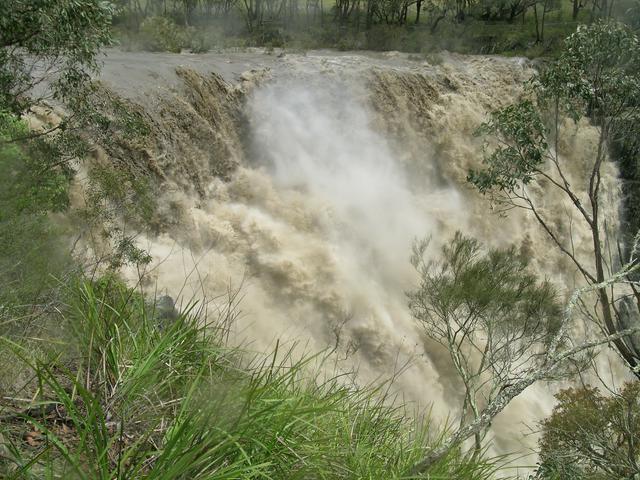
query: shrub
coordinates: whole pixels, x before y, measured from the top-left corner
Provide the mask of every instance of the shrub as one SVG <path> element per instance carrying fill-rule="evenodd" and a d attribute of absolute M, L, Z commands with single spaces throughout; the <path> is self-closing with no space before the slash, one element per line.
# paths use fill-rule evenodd
<path fill-rule="evenodd" d="M 71 172 L 61 166 L 55 166 L 60 157 L 53 142 L 46 142 L 40 138 L 28 139 L 30 133 L 25 123 L 8 113 L 0 111 L 0 322 L 3 327 L 0 334 L 16 322 L 2 322 L 2 313 L 15 315 L 18 308 L 23 314 L 27 305 L 38 304 L 54 282 L 54 276 L 60 276 L 70 260 L 64 251 L 64 237 L 59 227 L 49 220 L 49 213 L 66 209 L 68 201 L 67 191 Z M 24 321 L 19 327 L 24 327 Z"/>
<path fill-rule="evenodd" d="M 179 53 L 184 46 L 186 41 L 184 32 L 171 19 L 164 17 L 156 16 L 145 19 L 140 26 L 142 48 L 152 51 L 167 51 L 175 53 Z"/>
<path fill-rule="evenodd" d="M 550 480 L 591 478 L 605 480 L 611 480 L 625 478 L 636 478 L 640 473 L 638 462 L 640 450 L 637 440 L 640 433 L 640 382 L 628 382 L 618 391 L 605 396 L 596 388 L 588 386 L 566 389 L 555 395 L 558 401 L 551 416 L 542 423 L 542 437 L 540 441 L 540 454 L 541 462 L 537 478 Z"/>

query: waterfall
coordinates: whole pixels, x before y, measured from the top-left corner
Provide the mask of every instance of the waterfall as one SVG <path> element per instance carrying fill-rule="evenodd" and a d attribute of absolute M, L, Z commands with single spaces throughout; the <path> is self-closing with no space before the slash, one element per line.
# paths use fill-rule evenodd
<path fill-rule="evenodd" d="M 439 65 L 413 61 L 399 55 L 377 56 L 320 53 L 289 55 L 279 61 L 265 56 L 265 68 L 243 76 L 234 85 L 229 76 L 206 75 L 207 56 L 192 70 L 180 68 L 181 88 L 167 87 L 147 98 L 128 96 L 141 105 L 153 126 L 154 137 L 146 151 L 162 174 L 165 194 L 159 199 L 159 234 L 140 234 L 138 243 L 155 258 L 147 272 L 146 288 L 184 299 L 208 299 L 214 310 L 230 286 L 242 288 L 241 316 L 234 327 L 233 341 L 267 352 L 277 340 L 297 343 L 299 352 L 332 351 L 339 369 L 356 371 L 356 382 L 364 384 L 398 375 L 393 386 L 402 398 L 441 421 L 454 414 L 462 394 L 445 350 L 427 341 L 410 315 L 404 292 L 413 287 L 417 277 L 409 263 L 410 248 L 416 238 L 431 237 L 430 254 L 435 258 L 457 229 L 495 248 L 513 244 L 531 254 L 534 268 L 566 292 L 576 283 L 574 267 L 558 252 L 528 212 L 515 210 L 502 217 L 466 183 L 466 171 L 482 161 L 482 142 L 472 134 L 490 110 L 516 100 L 533 71 L 521 60 L 443 54 Z M 522 410 L 532 423 L 548 414 L 554 397 L 548 388 L 533 387 L 496 419 L 493 430 L 498 451 L 517 451 L 535 440 L 532 436 L 523 439 Z M 589 259 L 590 235 L 565 199 L 543 186 L 531 192 L 565 235 L 572 235 L 577 256 Z M 583 158 L 598 134 L 595 126 L 566 123 L 567 135 L 558 147 L 569 168 L 572 185 L 581 185 L 586 174 Z M 607 217 L 615 221 L 619 204 L 616 167 L 608 163 L 604 183 Z M 113 70 L 122 66 L 106 63 L 105 69 L 117 93 Z M 132 269 L 123 272 L 134 282 L 139 272 Z M 221 62 L 221 53 L 210 62 Z M 261 62 L 252 57 L 252 67 Z"/>

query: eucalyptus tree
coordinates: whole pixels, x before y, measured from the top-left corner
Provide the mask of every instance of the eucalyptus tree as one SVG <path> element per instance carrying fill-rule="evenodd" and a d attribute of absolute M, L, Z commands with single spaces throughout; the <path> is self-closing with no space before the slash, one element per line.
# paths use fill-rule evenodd
<path fill-rule="evenodd" d="M 86 145 L 74 130 L 86 124 L 80 116 L 57 123 L 53 121 L 41 131 L 31 131 L 21 117 L 37 104 L 52 100 L 77 105 L 89 84 L 90 74 L 97 70 L 99 49 L 111 42 L 111 20 L 114 9 L 111 3 L 98 0 L 16 0 L 0 2 L 0 167 L 1 175 L 0 188 L 0 316 L 5 315 L 2 319 L 3 331 L 16 325 L 25 330 L 30 324 L 29 320 L 40 315 L 50 307 L 49 296 L 62 278 L 74 268 L 69 255 L 64 229 L 50 221 L 49 212 L 67 209 L 69 181 L 73 174 L 68 162 L 86 152 Z"/>
<path fill-rule="evenodd" d="M 111 43 L 111 23 L 114 7 L 110 2 L 99 0 L 15 0 L 0 2 L 0 107 L 8 109 L 15 113 L 22 113 L 34 100 L 33 96 L 62 99 L 77 91 L 88 80 L 90 72 L 98 68 L 97 57 L 100 49 Z"/>
<path fill-rule="evenodd" d="M 612 225 L 603 216 L 603 171 L 609 159 L 608 144 L 624 136 L 636 135 L 640 110 L 640 46 L 637 36 L 627 27 L 617 23 L 601 22 L 590 26 L 581 27 L 566 40 L 565 48 L 559 59 L 536 76 L 531 83 L 532 97 L 494 112 L 489 121 L 481 126 L 478 133 L 486 136 L 498 146 L 487 151 L 482 168 L 470 171 L 468 181 L 502 209 L 521 208 L 529 211 L 555 245 L 572 263 L 588 285 L 601 284 L 625 259 L 621 248 L 613 247 Z M 562 119 L 567 116 L 576 121 L 587 118 L 600 129 L 597 142 L 580 161 L 588 173 L 581 185 L 571 179 L 570 170 L 577 168 L 559 154 L 559 141 L 566 133 Z M 619 309 L 625 295 L 611 286 L 597 288 L 598 312 L 594 320 L 601 326 L 604 334 L 611 335 L 629 326 L 629 322 L 640 325 L 639 312 Z M 574 231 L 553 220 L 549 209 L 544 208 L 545 198 L 531 194 L 533 185 L 555 190 L 572 206 L 570 222 L 583 225 L 590 234 L 592 253 L 588 260 L 576 254 Z M 640 377 L 640 347 L 633 337 L 616 339 L 615 348 L 635 374 Z M 630 282 L 637 302 L 640 307 L 640 293 L 635 283 Z"/>
<path fill-rule="evenodd" d="M 630 313 L 627 291 L 632 291 L 640 305 L 638 274 L 640 267 L 638 233 L 625 251 L 613 252 L 606 237 L 607 225 L 602 212 L 603 178 L 609 141 L 635 134 L 640 103 L 640 80 L 637 75 L 640 58 L 640 46 L 634 33 L 625 26 L 614 23 L 599 23 L 583 27 L 567 39 L 563 54 L 530 82 L 530 95 L 522 101 L 494 112 L 477 133 L 491 138 L 482 168 L 469 172 L 468 181 L 505 214 L 512 208 L 528 210 L 555 245 L 572 263 L 584 279 L 584 285 L 573 292 L 556 324 L 550 323 L 549 336 L 538 337 L 536 354 L 525 354 L 516 375 L 506 376 L 494 386 L 495 372 L 476 373 L 484 367 L 482 346 L 490 345 L 487 333 L 492 321 L 502 318 L 495 306 L 501 304 L 502 293 L 490 262 L 475 281 L 467 280 L 467 269 L 475 270 L 486 254 L 464 254 L 469 259 L 461 263 L 452 254 L 459 248 L 460 238 L 445 250 L 444 262 L 434 267 L 423 263 L 418 297 L 410 295 L 414 317 L 427 326 L 427 335 L 441 339 L 452 356 L 460 356 L 457 369 L 471 387 L 470 391 L 484 395 L 477 412 L 463 404 L 472 414 L 436 448 L 428 452 L 408 473 L 415 475 L 425 473 L 451 450 L 470 438 L 482 436 L 493 420 L 512 400 L 536 382 L 564 375 L 576 359 L 602 345 L 614 346 L 634 374 L 640 376 L 640 349 L 637 340 L 640 327 L 637 310 Z M 588 118 L 599 128 L 598 141 L 580 166 L 588 172 L 584 185 L 571 185 L 568 161 L 558 154 L 565 115 L 576 121 Z M 586 260 L 574 250 L 575 241 L 550 215 L 542 203 L 547 199 L 531 194 L 533 185 L 540 186 L 539 190 L 555 189 L 572 205 L 574 216 L 587 227 L 593 248 L 591 257 Z M 598 315 L 591 318 L 602 328 L 595 337 L 584 326 L 589 317 L 585 298 L 596 294 Z M 466 323 L 478 310 L 477 303 L 487 309 L 486 317 L 475 320 L 480 330 L 470 329 Z M 585 331 L 584 339 L 576 337 L 575 331 Z M 485 304 L 477 302 L 486 290 Z"/>

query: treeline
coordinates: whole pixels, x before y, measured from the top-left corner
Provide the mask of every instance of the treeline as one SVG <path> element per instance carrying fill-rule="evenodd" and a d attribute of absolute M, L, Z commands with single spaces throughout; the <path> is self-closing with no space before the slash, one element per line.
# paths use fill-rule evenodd
<path fill-rule="evenodd" d="M 489 0 L 121 0 L 116 24 L 130 36 L 141 32 L 148 37 L 171 37 L 168 42 L 155 42 L 158 50 L 158 44 L 176 44 L 180 29 L 190 29 L 192 33 L 214 27 L 219 30 L 220 40 L 227 40 L 231 37 L 247 39 L 248 44 L 281 47 L 291 43 L 310 47 L 322 47 L 386 49 L 421 51 L 424 44 L 456 50 L 490 53 L 544 46 L 548 50 L 559 46 L 560 40 L 573 30 L 578 23 L 591 23 L 597 19 L 615 17 L 635 26 L 639 23 L 640 11 L 637 0 Z M 183 47 L 193 46 L 183 40 Z"/>

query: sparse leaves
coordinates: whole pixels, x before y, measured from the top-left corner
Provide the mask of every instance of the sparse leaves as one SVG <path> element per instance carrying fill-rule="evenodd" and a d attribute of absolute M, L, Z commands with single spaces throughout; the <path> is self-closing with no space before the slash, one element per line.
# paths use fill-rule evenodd
<path fill-rule="evenodd" d="M 636 35 L 627 27 L 617 23 L 602 21 L 579 29 L 567 39 L 565 48 L 559 60 L 546 67 L 530 84 L 536 101 L 526 100 L 493 113 L 490 120 L 479 128 L 479 133 L 487 136 L 491 146 L 484 158 L 484 168 L 469 173 L 469 182 L 505 209 L 516 207 L 528 210 L 558 249 L 572 261 L 588 284 L 602 283 L 612 272 L 607 270 L 612 262 L 624 263 L 624 259 L 612 260 L 606 251 L 609 240 L 603 211 L 604 167 L 608 161 L 607 149 L 612 143 L 622 138 L 631 138 L 638 133 L 636 120 L 640 111 L 640 44 Z M 575 121 L 587 117 L 599 128 L 599 140 L 584 157 L 577 160 L 581 165 L 569 165 L 559 151 L 559 140 L 565 133 L 562 128 L 562 116 L 569 116 Z M 574 234 L 567 236 L 552 212 L 544 207 L 544 194 L 533 194 L 525 187 L 533 181 L 548 192 L 551 188 L 572 207 L 567 212 L 567 221 L 572 225 L 577 217 L 580 226 L 590 233 L 593 249 L 593 256 L 588 260 L 577 257 Z M 615 300 L 604 288 L 598 291 L 600 315 L 605 331 L 612 335 L 619 330 L 616 311 L 612 304 Z M 640 354 L 627 346 L 621 339 L 615 343 L 621 356 L 636 373 Z M 571 174 L 577 167 L 587 172 L 578 185 Z M 549 123 L 549 129 L 545 128 L 544 117 Z M 552 149 L 546 136 L 554 142 Z"/>
<path fill-rule="evenodd" d="M 541 117 L 535 105 L 527 100 L 520 103 L 514 104 L 492 113 L 490 120 L 478 129 L 477 135 L 491 135 L 497 140 L 498 146 L 484 158 L 485 169 L 479 170 L 470 170 L 468 180 L 482 193 L 486 193 L 493 189 L 510 191 L 522 184 L 527 185 L 544 162 L 544 153 L 548 147 L 545 136 L 545 128 Z"/>
<path fill-rule="evenodd" d="M 528 260 L 513 248 L 503 249 L 485 249 L 477 240 L 464 236 L 458 232 L 449 245 L 442 247 L 442 261 L 428 262 L 424 261 L 425 242 L 418 244 L 412 258 L 420 276 L 420 283 L 417 289 L 408 293 L 412 314 L 423 327 L 426 336 L 442 345 L 448 350 L 453 365 L 464 388 L 460 426 L 464 426 L 470 419 L 477 420 L 482 414 L 482 406 L 491 402 L 502 389 L 520 379 L 543 354 L 552 339 L 557 335 L 562 312 L 556 301 L 555 291 L 547 281 L 541 282 L 528 270 Z M 476 449 L 481 449 L 481 435 L 476 437 Z"/>

